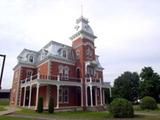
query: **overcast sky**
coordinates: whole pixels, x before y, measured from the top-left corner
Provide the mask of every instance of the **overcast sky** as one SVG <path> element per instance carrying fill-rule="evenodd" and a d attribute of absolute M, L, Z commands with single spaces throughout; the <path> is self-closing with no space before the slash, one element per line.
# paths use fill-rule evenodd
<path fill-rule="evenodd" d="M 99 58 L 101 63 L 104 68 L 104 77 L 105 81 L 112 82 L 122 73 L 125 71 L 135 71 L 139 73 L 142 67 L 147 66 L 151 66 L 156 72 L 160 73 L 160 13 L 160 0 L 83 0 L 83 16 L 89 19 L 90 23 L 89 23 L 93 30 L 95 35 L 99 38 L 95 39 L 96 53 L 100 56 Z M 13 68 L 17 62 L 16 58 L 21 51 L 25 48 L 34 50 L 38 51 L 46 44 L 51 40 L 52 40 L 69 45 L 71 45 L 69 38 L 73 33 L 75 21 L 81 14 L 81 0 L 0 0 L 0 53 L 7 55 L 4 74 L 2 84 L 2 88 L 11 88 L 13 75 Z M 0 57 L 0 63 L 2 63 L 2 59 Z"/>

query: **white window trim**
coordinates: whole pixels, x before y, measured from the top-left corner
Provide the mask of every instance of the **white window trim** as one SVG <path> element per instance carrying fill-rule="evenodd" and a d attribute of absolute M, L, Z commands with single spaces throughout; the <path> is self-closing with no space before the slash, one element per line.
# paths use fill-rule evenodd
<path fill-rule="evenodd" d="M 27 61 L 30 63 L 34 63 L 34 55 L 28 54 L 27 57 Z M 30 57 L 32 57 L 32 62 L 30 61 Z"/>
<path fill-rule="evenodd" d="M 29 78 L 28 75 L 29 72 L 31 72 L 31 77 L 33 74 L 33 70 L 26 70 L 26 78 Z"/>
<path fill-rule="evenodd" d="M 63 103 L 69 103 L 69 88 L 65 88 L 64 87 L 63 92 L 66 90 L 67 90 L 67 95 L 65 95 L 63 94 Z M 64 100 L 65 96 L 67 96 L 67 101 Z"/>
<path fill-rule="evenodd" d="M 69 102 L 69 88 L 65 87 L 60 87 L 59 92 L 59 98 L 61 97 L 60 96 L 63 98 L 61 99 L 62 101 L 59 100 L 59 103 L 64 104 L 68 104 Z M 67 95 L 64 94 L 64 91 L 67 90 Z M 65 96 L 67 96 L 67 101 L 65 101 Z M 61 89 L 61 94 L 60 92 Z"/>

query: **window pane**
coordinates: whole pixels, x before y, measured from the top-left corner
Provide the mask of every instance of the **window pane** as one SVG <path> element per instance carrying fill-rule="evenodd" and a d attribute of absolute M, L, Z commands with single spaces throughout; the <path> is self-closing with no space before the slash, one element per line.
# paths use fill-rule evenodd
<path fill-rule="evenodd" d="M 64 102 L 68 102 L 68 95 L 67 95 L 65 96 L 64 97 Z"/>

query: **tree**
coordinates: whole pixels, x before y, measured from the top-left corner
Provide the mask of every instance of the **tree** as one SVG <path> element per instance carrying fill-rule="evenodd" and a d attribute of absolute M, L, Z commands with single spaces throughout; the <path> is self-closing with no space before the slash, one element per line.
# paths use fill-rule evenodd
<path fill-rule="evenodd" d="M 128 72 L 125 72 L 120 76 L 116 79 L 115 79 L 114 83 L 113 92 L 113 96 L 114 98 L 119 97 L 121 97 L 131 101 L 134 101 L 138 99 L 139 91 L 139 75 L 135 72 L 131 73 L 133 72 L 126 71 Z"/>
<path fill-rule="evenodd" d="M 50 97 L 48 107 L 48 111 L 49 113 L 53 113 L 54 111 L 54 101 L 53 97 Z"/>
<path fill-rule="evenodd" d="M 150 96 L 156 99 L 157 102 L 160 102 L 159 98 L 160 94 L 160 76 L 155 72 L 154 71 L 151 67 L 144 67 L 141 72 L 140 75 L 141 80 L 140 85 L 140 97 L 142 98 L 146 96 Z"/>
<path fill-rule="evenodd" d="M 44 112 L 43 111 L 43 97 L 39 97 L 38 100 L 37 112 L 40 113 Z"/>

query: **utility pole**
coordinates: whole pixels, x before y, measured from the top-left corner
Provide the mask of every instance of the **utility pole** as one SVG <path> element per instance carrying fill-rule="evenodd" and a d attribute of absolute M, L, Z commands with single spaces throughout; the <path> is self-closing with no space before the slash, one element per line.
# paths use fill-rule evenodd
<path fill-rule="evenodd" d="M 1 69 L 0 82 L 0 90 L 1 88 L 2 79 L 3 75 L 4 67 L 5 63 L 6 55 L 4 55 L 0 54 L 0 57 L 3 57 L 2 68 Z"/>

